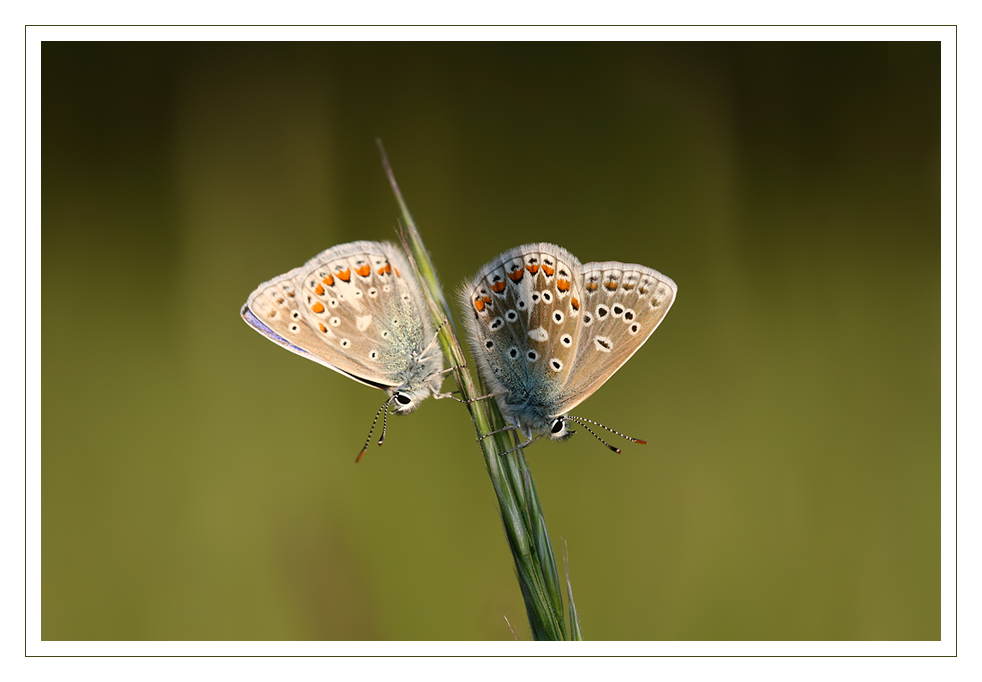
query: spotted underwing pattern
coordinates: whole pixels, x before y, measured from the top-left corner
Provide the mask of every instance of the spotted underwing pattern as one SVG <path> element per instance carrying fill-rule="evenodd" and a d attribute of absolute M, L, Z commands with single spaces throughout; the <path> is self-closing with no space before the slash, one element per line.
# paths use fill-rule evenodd
<path fill-rule="evenodd" d="M 676 299 L 677 286 L 672 279 L 646 266 L 612 261 L 581 264 L 571 253 L 554 244 L 536 243 L 512 248 L 483 267 L 462 289 L 461 296 L 470 344 L 481 374 L 496 397 L 505 419 L 528 439 L 547 433 L 553 439 L 563 439 L 570 434 L 562 417 L 591 395 L 641 347 L 659 325 Z"/>
<path fill-rule="evenodd" d="M 409 262 L 399 247 L 387 242 L 356 241 L 327 249 L 299 267 L 263 283 L 253 291 L 239 313 L 252 328 L 286 349 L 314 361 L 361 383 L 384 390 L 393 398 L 392 411 L 399 413 L 411 412 L 426 397 L 438 395 L 442 380 L 443 356 L 438 344 L 433 343 L 435 332 L 419 285 Z"/>

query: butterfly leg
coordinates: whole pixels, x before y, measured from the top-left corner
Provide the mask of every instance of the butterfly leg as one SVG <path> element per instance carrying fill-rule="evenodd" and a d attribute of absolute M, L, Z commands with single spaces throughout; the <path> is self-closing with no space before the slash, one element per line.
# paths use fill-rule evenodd
<path fill-rule="evenodd" d="M 448 322 L 447 318 L 444 318 L 443 322 L 439 326 L 430 342 L 424 348 L 420 355 L 420 360 L 424 359 L 437 342 L 439 339 L 439 334 L 442 329 Z"/>
<path fill-rule="evenodd" d="M 465 405 L 482 400 L 494 397 L 499 394 L 494 393 L 470 399 L 471 400 L 463 400 L 451 394 L 456 393 L 460 391 L 454 391 L 447 393 L 438 393 L 433 395 L 437 399 L 449 398 Z"/>
<path fill-rule="evenodd" d="M 488 437 L 493 435 L 507 431 L 519 429 L 521 427 L 518 425 L 510 425 L 497 430 L 481 435 L 477 440 L 479 443 Z"/>
<path fill-rule="evenodd" d="M 510 453 L 528 446 L 536 441 L 541 438 L 543 434 L 541 434 L 533 439 L 531 436 L 524 442 L 510 449 L 505 452 L 500 454 L 499 456 L 504 456 Z"/>

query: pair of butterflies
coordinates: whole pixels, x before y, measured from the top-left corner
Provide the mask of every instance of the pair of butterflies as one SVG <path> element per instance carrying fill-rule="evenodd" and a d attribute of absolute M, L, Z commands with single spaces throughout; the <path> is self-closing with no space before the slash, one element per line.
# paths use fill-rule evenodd
<path fill-rule="evenodd" d="M 560 441 L 572 435 L 570 424 L 601 424 L 567 414 L 600 387 L 643 345 L 673 305 L 678 287 L 671 279 L 646 266 L 610 261 L 581 264 L 570 252 L 550 243 L 534 243 L 512 248 L 484 266 L 460 291 L 469 342 L 480 371 L 510 429 L 517 429 L 524 439 L 520 448 L 545 435 Z M 369 386 L 385 390 L 390 397 L 382 407 L 400 415 L 413 411 L 425 397 L 450 397 L 440 389 L 447 372 L 426 302 L 409 260 L 397 246 L 383 242 L 359 241 L 328 248 L 303 265 L 258 286 L 241 309 L 241 316 L 253 328 L 281 346 Z"/>

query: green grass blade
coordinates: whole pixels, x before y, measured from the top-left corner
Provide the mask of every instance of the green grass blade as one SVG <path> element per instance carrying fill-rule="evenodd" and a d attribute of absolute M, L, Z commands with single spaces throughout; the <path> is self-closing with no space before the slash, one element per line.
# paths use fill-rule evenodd
<path fill-rule="evenodd" d="M 515 450 L 507 455 L 500 455 L 519 445 L 514 432 L 505 432 L 480 440 L 481 449 L 499 506 L 506 537 L 513 557 L 533 637 L 537 640 L 564 640 L 570 638 L 565 623 L 562 594 L 552 548 L 534 483 L 522 450 Z M 422 285 L 434 323 L 442 326 L 439 337 L 445 356 L 455 369 L 454 376 L 462 399 L 466 401 L 486 393 L 466 369 L 465 358 L 457 338 L 454 317 L 423 242 L 399 189 L 380 140 L 379 143 L 384 168 L 401 211 L 404 231 L 401 237 Z M 505 423 L 494 400 L 480 400 L 467 405 L 478 436 L 503 427 Z M 571 620 L 574 639 L 579 637 L 579 622 Z"/>
<path fill-rule="evenodd" d="M 582 641 L 582 636 L 578 616 L 573 597 L 569 569 L 569 558 L 568 547 L 564 539 L 563 544 L 563 553 L 567 590 L 567 597 L 569 605 L 570 631 L 570 640 Z"/>

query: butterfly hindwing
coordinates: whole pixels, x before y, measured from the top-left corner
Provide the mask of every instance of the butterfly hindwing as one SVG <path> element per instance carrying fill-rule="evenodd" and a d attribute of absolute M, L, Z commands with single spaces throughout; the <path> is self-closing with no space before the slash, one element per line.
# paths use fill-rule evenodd
<path fill-rule="evenodd" d="M 461 298 L 469 310 L 466 315 L 473 352 L 483 370 L 482 374 L 495 392 L 508 392 L 513 399 L 547 403 L 555 399 L 571 371 L 575 351 L 580 294 L 575 276 L 579 263 L 573 255 L 551 244 L 530 244 L 509 250 L 485 266 L 464 289 Z"/>

